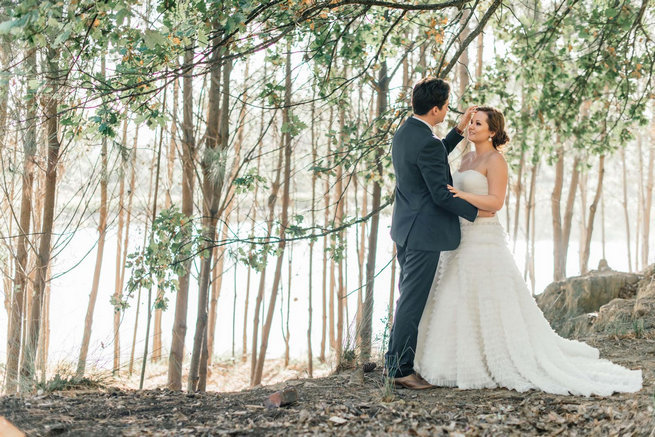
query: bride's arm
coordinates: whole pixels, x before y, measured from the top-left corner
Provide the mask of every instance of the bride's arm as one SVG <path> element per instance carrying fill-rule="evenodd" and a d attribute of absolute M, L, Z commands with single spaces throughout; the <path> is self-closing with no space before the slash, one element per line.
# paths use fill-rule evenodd
<path fill-rule="evenodd" d="M 453 197 L 458 197 L 466 201 L 481 210 L 492 211 L 497 211 L 501 209 L 504 203 L 508 180 L 508 169 L 507 164 L 501 154 L 496 154 L 490 158 L 490 160 L 487 171 L 488 191 L 488 195 L 479 195 L 466 192 L 457 189 L 449 185 L 448 189 L 453 193 Z"/>

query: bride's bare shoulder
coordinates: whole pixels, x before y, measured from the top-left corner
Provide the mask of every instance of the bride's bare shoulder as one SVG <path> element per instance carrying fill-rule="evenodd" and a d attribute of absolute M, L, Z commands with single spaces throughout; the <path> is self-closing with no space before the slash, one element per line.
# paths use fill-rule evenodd
<path fill-rule="evenodd" d="M 486 162 L 487 172 L 501 172 L 506 174 L 508 170 L 508 165 L 505 158 L 502 153 L 498 152 L 494 152 L 496 153 L 491 153 Z"/>
<path fill-rule="evenodd" d="M 506 159 L 502 153 L 498 151 L 495 152 L 490 154 L 489 158 L 488 159 L 489 163 L 492 163 L 496 165 L 503 164 L 503 165 L 507 165 Z"/>

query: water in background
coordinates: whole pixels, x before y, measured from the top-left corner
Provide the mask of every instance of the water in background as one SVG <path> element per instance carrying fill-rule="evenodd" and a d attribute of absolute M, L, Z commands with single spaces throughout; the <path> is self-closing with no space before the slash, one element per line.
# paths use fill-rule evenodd
<path fill-rule="evenodd" d="M 84 229 L 78 231 L 64 250 L 59 254 L 52 267 L 54 279 L 51 288 L 51 309 L 49 363 L 76 362 L 78 358 L 96 256 L 97 229 Z M 225 263 L 225 275 L 219 300 L 215 339 L 215 356 L 231 357 L 233 348 L 233 307 L 234 311 L 234 349 L 237 356 L 241 354 L 247 269 L 228 258 Z M 109 233 L 106 241 L 100 285 L 94 316 L 88 363 L 110 370 L 113 360 L 113 308 L 109 302 L 114 290 L 116 235 Z M 292 289 L 290 307 L 290 356 L 304 361 L 307 351 L 309 244 L 302 240 L 293 244 Z M 384 330 L 390 291 L 392 241 L 388 235 L 389 217 L 381 217 L 376 270 L 373 327 L 374 337 L 380 338 Z M 314 247 L 313 290 L 312 300 L 313 314 L 312 340 L 314 355 L 318 355 L 321 339 L 322 291 L 322 239 Z M 280 302 L 284 302 L 283 313 L 286 318 L 288 271 L 286 258 L 282 270 L 282 281 L 269 341 L 268 358 L 276 358 L 284 355 L 283 324 Z M 536 243 L 535 273 L 536 293 L 540 292 L 551 282 L 553 269 L 552 242 L 543 240 Z M 350 247 L 347 254 L 346 278 L 347 282 L 349 323 L 353 332 L 356 309 L 359 272 L 355 247 Z M 130 307 L 123 314 L 121 328 L 121 363 L 125 365 L 130 355 L 137 303 L 133 300 Z M 189 308 L 187 320 L 186 357 L 190 357 L 197 313 L 197 267 L 189 291 Z M 607 260 L 613 269 L 626 271 L 628 267 L 624 241 L 608 241 L 606 245 Z M 175 295 L 170 295 L 168 310 L 163 313 L 163 356 L 168 357 L 174 315 Z M 135 357 L 142 357 L 145 339 L 147 290 L 142 291 Z M 252 313 L 260 275 L 253 271 L 250 282 L 250 299 L 248 319 L 248 345 L 251 345 Z M 579 274 L 577 244 L 572 242 L 568 260 L 568 275 L 573 276 Z M 589 266 L 595 269 L 601 257 L 600 242 L 593 241 Z M 519 269 L 523 271 L 525 255 L 525 242 L 518 241 L 515 256 Z M 6 329 L 0 329 L 0 362 L 6 361 Z M 143 229 L 131 228 L 132 242 L 143 241 Z M 275 258 L 269 258 L 268 282 L 272 282 Z M 7 313 L 0 310 L 0 327 L 7 327 Z M 347 241 L 355 242 L 354 228 L 349 234 Z M 266 289 L 265 305 L 270 294 L 270 283 Z M 150 338 L 154 334 L 151 325 Z"/>

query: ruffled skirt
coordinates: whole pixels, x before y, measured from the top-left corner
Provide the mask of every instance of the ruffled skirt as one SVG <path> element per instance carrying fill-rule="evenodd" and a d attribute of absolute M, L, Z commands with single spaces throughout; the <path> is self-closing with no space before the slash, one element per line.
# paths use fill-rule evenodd
<path fill-rule="evenodd" d="M 415 370 L 433 385 L 472 389 L 502 387 L 523 392 L 533 388 L 555 394 L 592 395 L 608 396 L 614 392 L 636 392 L 642 388 L 642 370 L 631 370 L 600 358 L 598 350 L 582 342 L 563 338 L 554 332 L 538 307 L 519 271 L 507 243 L 507 236 L 497 218 L 479 218 L 473 223 L 461 220 L 462 239 L 459 247 L 454 251 L 442 252 L 432 288 L 420 322 L 415 360 Z"/>

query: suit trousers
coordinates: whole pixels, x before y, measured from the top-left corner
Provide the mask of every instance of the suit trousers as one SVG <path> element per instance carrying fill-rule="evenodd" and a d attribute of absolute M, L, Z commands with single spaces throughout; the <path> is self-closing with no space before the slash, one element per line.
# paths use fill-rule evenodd
<path fill-rule="evenodd" d="M 394 319 L 389 338 L 388 350 L 385 356 L 385 366 L 390 377 L 404 377 L 414 373 L 414 360 L 417 341 L 418 327 L 434 278 L 440 255 L 440 251 L 428 251 L 418 250 L 396 245 L 397 251 L 397 259 L 400 267 L 399 282 L 399 298 L 397 299 Z"/>

